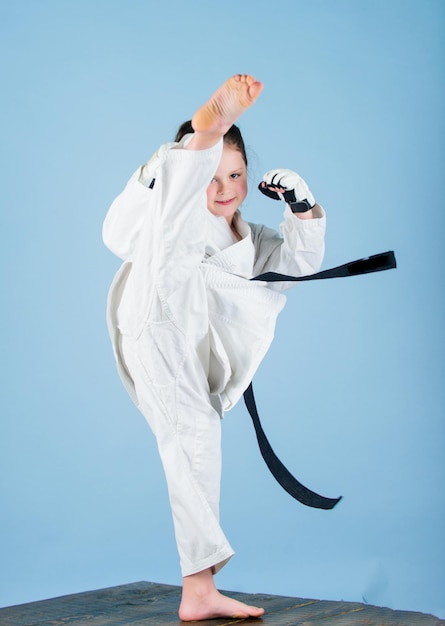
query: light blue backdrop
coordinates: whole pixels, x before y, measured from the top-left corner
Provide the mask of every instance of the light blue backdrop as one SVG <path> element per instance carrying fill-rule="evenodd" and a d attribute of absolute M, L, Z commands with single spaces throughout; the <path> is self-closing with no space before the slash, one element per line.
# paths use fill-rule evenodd
<path fill-rule="evenodd" d="M 445 4 L 440 0 L 285 0 L 275 4 L 263 1 L 151 0 L 3 0 L 0 6 L 1 120 L 2 349 L 0 565 L 0 606 L 141 580 L 181 584 L 165 485 L 153 437 L 117 379 L 105 325 L 105 294 L 119 263 L 101 244 L 101 225 L 108 206 L 133 171 L 233 72 L 251 72 L 266 84 L 260 101 L 240 122 L 251 157 L 251 190 L 243 214 L 250 220 L 279 226 L 281 207 L 257 193 L 255 186 L 266 169 L 285 166 L 300 171 L 329 215 L 325 268 L 390 248 L 397 252 L 398 270 L 364 277 L 296 286 L 279 321 L 275 342 L 254 381 L 266 431 L 275 449 L 300 480 L 326 495 L 345 497 L 333 512 L 305 509 L 280 490 L 262 462 L 247 413 L 241 404 L 224 418 L 223 526 L 238 554 L 217 578 L 220 588 L 328 599 L 345 599 L 445 615 L 444 462 L 444 30 Z"/>

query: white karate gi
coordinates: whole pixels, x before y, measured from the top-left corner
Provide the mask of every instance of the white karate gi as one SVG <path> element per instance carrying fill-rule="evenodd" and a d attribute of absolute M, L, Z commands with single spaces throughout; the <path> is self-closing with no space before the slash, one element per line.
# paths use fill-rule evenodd
<path fill-rule="evenodd" d="M 206 190 L 219 164 L 223 142 L 208 150 L 196 151 L 182 149 L 187 137 L 179 143 L 163 145 L 147 165 L 136 172 L 111 206 L 104 223 L 103 235 L 105 244 L 124 261 L 111 286 L 108 303 L 108 324 L 119 373 L 130 395 L 147 420 L 156 437 L 167 480 L 182 573 L 185 577 L 211 566 L 216 573 L 234 553 L 219 525 L 219 501 L 221 460 L 220 425 L 223 411 L 232 408 L 243 394 L 272 341 L 276 319 L 287 299 L 281 292 L 287 285 L 282 283 L 268 284 L 248 279 L 268 270 L 297 275 L 306 275 L 319 271 L 324 251 L 325 218 L 301 221 L 286 207 L 281 237 L 274 231 L 263 226 L 246 224 L 238 213 L 235 224 L 243 239 L 236 241 L 224 217 L 213 216 L 207 209 Z M 148 187 L 152 178 L 157 179 L 152 190 Z"/>

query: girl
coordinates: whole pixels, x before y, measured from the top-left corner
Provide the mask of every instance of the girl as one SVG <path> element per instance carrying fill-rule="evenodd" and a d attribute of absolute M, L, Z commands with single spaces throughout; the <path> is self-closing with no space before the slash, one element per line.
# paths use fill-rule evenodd
<path fill-rule="evenodd" d="M 262 187 L 266 193 L 293 190 L 297 204 L 286 204 L 281 236 L 269 228 L 244 222 L 238 209 L 247 195 L 247 161 L 242 137 L 234 122 L 259 96 L 264 86 L 250 75 L 237 75 L 227 80 L 179 131 L 175 142 L 163 145 L 146 165 L 138 169 L 108 212 L 103 231 L 105 244 L 124 261 L 111 286 L 108 304 L 108 322 L 118 369 L 126 388 L 154 432 L 166 476 L 184 585 L 178 616 L 185 621 L 223 617 L 258 617 L 264 613 L 263 609 L 243 604 L 217 592 L 212 576 L 225 565 L 234 553 L 219 524 L 219 499 L 221 464 L 220 426 L 224 411 L 234 406 L 250 382 L 272 340 L 277 316 L 285 304 L 284 283 L 269 284 L 249 279 L 267 270 L 303 276 L 319 271 L 324 251 L 325 216 L 300 176 L 288 170 L 275 170 L 265 175 Z"/>

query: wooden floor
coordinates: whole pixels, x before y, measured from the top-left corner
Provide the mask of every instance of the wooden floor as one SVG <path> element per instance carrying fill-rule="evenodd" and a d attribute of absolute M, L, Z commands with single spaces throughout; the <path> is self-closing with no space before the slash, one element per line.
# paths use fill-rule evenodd
<path fill-rule="evenodd" d="M 177 616 L 181 587 L 145 582 L 141 582 L 82 593 L 0 609 L 0 626 L 127 626 L 131 625 L 146 626 L 176 626 L 182 623 Z M 312 600 L 280 596 L 226 592 L 231 596 L 248 603 L 265 607 L 266 613 L 262 619 L 220 619 L 200 621 L 199 625 L 216 626 L 226 626 L 238 624 L 259 624 L 279 626 L 432 626 L 445 625 L 445 621 L 427 614 L 392 610 L 358 603 Z"/>

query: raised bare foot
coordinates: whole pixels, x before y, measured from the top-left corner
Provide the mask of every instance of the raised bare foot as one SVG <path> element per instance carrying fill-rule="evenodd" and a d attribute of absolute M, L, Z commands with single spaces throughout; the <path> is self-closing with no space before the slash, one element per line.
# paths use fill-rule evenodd
<path fill-rule="evenodd" d="M 264 613 L 264 609 L 248 605 L 226 596 L 215 590 L 215 593 L 209 594 L 199 598 L 189 599 L 182 599 L 179 611 L 179 616 L 182 621 L 190 621 L 221 618 L 236 618 L 261 617 Z"/>
<path fill-rule="evenodd" d="M 179 617 L 184 621 L 190 621 L 221 618 L 237 618 L 260 617 L 264 614 L 264 609 L 248 605 L 223 595 L 215 588 L 212 571 L 210 568 L 183 578 L 183 587 L 182 598 L 179 610 Z"/>
<path fill-rule="evenodd" d="M 214 143 L 227 132 L 245 110 L 255 103 L 263 88 L 263 84 L 250 75 L 242 75 L 238 74 L 228 79 L 194 115 L 192 119 L 192 124 L 196 137 L 192 149 L 201 149 L 201 144 Z"/>

